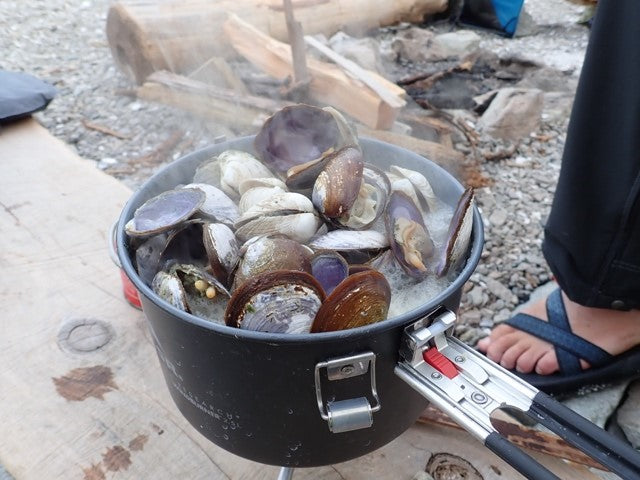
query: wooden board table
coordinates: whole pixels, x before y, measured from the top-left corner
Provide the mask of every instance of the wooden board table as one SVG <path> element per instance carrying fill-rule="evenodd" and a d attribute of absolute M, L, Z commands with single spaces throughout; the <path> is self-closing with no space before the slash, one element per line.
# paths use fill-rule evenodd
<path fill-rule="evenodd" d="M 277 479 L 278 468 L 244 460 L 213 445 L 188 424 L 174 406 L 166 389 L 142 313 L 130 306 L 123 298 L 119 273 L 108 257 L 107 234 L 131 192 L 115 179 L 99 171 L 93 164 L 78 157 L 31 118 L 4 128 L 0 133 L 0 294 L 2 309 L 0 324 L 0 463 L 15 479 L 71 479 Z M 445 452 L 470 461 L 485 479 L 520 478 L 512 469 L 465 433 L 446 427 L 416 425 L 391 444 L 363 458 L 333 466 L 295 471 L 294 479 L 410 479 L 425 466 L 434 453 Z M 583 467 L 571 466 L 551 457 L 538 457 L 565 478 L 597 478 Z"/>

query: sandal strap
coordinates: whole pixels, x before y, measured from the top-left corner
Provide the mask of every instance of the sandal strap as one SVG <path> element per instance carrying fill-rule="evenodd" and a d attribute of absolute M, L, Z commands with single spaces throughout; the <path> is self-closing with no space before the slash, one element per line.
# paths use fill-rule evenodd
<path fill-rule="evenodd" d="M 561 372 L 570 374 L 582 371 L 579 360 L 584 359 L 593 367 L 605 364 L 611 360 L 612 356 L 604 350 L 590 342 L 572 333 L 566 314 L 559 288 L 549 296 L 547 302 L 548 322 L 527 314 L 519 313 L 504 323 L 548 342 L 554 346 Z"/>

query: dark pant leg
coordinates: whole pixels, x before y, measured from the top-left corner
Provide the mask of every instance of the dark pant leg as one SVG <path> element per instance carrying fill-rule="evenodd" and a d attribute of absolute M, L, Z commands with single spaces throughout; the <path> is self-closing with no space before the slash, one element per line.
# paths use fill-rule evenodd
<path fill-rule="evenodd" d="M 560 286 L 571 299 L 585 306 L 622 309 L 640 308 L 640 0 L 600 0 L 598 6 L 570 120 L 559 180 L 545 234 L 543 250 L 548 263 Z"/>

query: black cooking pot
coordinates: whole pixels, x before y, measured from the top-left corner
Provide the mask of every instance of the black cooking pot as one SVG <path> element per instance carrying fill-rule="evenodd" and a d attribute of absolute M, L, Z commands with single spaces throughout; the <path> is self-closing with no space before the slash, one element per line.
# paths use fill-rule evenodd
<path fill-rule="evenodd" d="M 122 212 L 117 229 L 117 248 L 123 269 L 139 291 L 144 312 L 149 323 L 166 382 L 172 397 L 181 412 L 196 429 L 215 444 L 239 456 L 266 464 L 296 467 L 328 465 L 361 456 L 390 442 L 411 426 L 427 405 L 428 401 L 394 373 L 399 357 L 398 352 L 404 328 L 442 305 L 454 312 L 459 306 L 462 287 L 479 262 L 483 241 L 483 226 L 478 210 L 474 210 L 472 242 L 466 264 L 449 287 L 434 297 L 426 297 L 419 308 L 377 324 L 338 332 L 290 335 L 247 331 L 212 323 L 179 310 L 159 298 L 143 283 L 132 265 L 124 226 L 136 209 L 148 199 L 179 184 L 190 183 L 197 166 L 204 160 L 227 149 L 253 151 L 252 136 L 213 146 L 181 158 L 155 174 L 133 195 Z M 438 198 L 454 207 L 463 190 L 459 182 L 437 165 L 410 151 L 374 140 L 361 139 L 365 161 L 384 167 L 394 164 L 421 172 L 428 178 Z"/>
<path fill-rule="evenodd" d="M 430 401 L 529 479 L 559 478 L 494 430 L 490 413 L 504 407 L 517 408 L 625 479 L 640 478 L 640 454 L 631 446 L 603 430 L 505 370 L 452 336 L 462 288 L 479 261 L 483 241 L 482 220 L 474 206 L 472 240 L 464 267 L 448 287 L 435 296 L 425 296 L 420 307 L 380 323 L 344 331 L 309 334 L 269 334 L 242 330 L 204 320 L 179 310 L 157 297 L 144 283 L 133 268 L 124 227 L 136 209 L 148 199 L 179 184 L 190 183 L 197 166 L 207 158 L 230 148 L 253 152 L 252 136 L 204 149 L 172 163 L 148 180 L 127 202 L 116 228 L 116 246 L 121 266 L 139 293 L 169 391 L 180 411 L 195 428 L 215 444 L 244 458 L 284 467 L 279 478 L 290 479 L 293 467 L 307 467 L 333 464 L 364 455 L 393 440 L 412 425 Z M 454 207 L 464 188 L 439 166 L 407 150 L 374 140 L 360 139 L 366 161 L 384 167 L 394 164 L 424 173 L 439 198 Z"/>

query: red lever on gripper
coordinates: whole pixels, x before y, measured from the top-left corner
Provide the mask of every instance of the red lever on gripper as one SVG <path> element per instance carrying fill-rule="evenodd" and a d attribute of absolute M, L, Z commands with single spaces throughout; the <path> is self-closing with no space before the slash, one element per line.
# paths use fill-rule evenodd
<path fill-rule="evenodd" d="M 425 362 L 450 379 L 452 379 L 458 375 L 458 371 L 453 363 L 439 351 L 435 348 L 429 348 L 423 352 L 423 358 Z"/>

